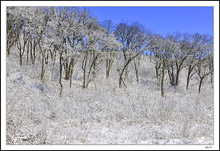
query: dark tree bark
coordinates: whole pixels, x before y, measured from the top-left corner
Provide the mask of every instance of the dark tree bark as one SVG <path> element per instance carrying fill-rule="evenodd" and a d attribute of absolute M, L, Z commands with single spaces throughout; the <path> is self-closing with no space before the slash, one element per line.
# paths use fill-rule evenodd
<path fill-rule="evenodd" d="M 107 56 L 106 61 L 106 79 L 108 79 L 110 75 L 110 73 L 114 60 L 114 56 L 113 52 L 107 52 L 110 54 L 106 54 L 111 57 L 109 59 Z"/>
<path fill-rule="evenodd" d="M 204 77 L 201 77 L 200 80 L 198 93 L 200 93 L 202 84 Z"/>
<path fill-rule="evenodd" d="M 122 81 L 124 85 L 126 88 L 126 86 L 123 80 L 123 75 L 125 71 L 126 67 L 127 68 L 131 61 L 132 61 L 139 55 L 140 55 L 143 50 L 137 53 L 137 54 L 132 57 L 129 58 L 123 67 L 119 77 L 119 86 L 121 89 L 122 85 Z"/>
<path fill-rule="evenodd" d="M 32 53 L 32 39 L 28 42 L 30 42 L 30 60 L 32 63 L 33 58 Z"/>
<path fill-rule="evenodd" d="M 60 68 L 60 76 L 59 80 L 60 88 L 60 95 L 62 95 L 63 86 L 62 83 L 62 65 L 63 67 L 62 62 L 62 58 L 63 60 L 62 56 L 62 52 L 61 51 L 59 60 Z"/>
<path fill-rule="evenodd" d="M 161 67 L 161 63 L 157 63 L 157 61 L 155 67 L 156 76 L 158 84 L 158 87 L 160 85 L 160 81 L 159 76 L 160 78 L 160 73 L 159 72 Z"/>
<path fill-rule="evenodd" d="M 36 49 L 37 43 L 34 39 L 33 48 L 33 57 L 32 64 L 35 64 L 36 54 Z"/>
<path fill-rule="evenodd" d="M 27 46 L 27 65 L 29 61 L 29 57 L 30 45 L 30 41 L 28 39 Z"/>
<path fill-rule="evenodd" d="M 161 96 L 164 97 L 164 82 L 165 68 L 165 62 L 163 61 L 162 71 L 161 75 L 162 73 L 161 78 Z"/>
<path fill-rule="evenodd" d="M 26 43 L 27 43 L 27 39 L 24 39 L 23 37 L 24 42 L 23 43 L 23 49 L 21 45 L 20 39 L 17 40 L 17 47 L 19 50 L 20 66 L 22 66 L 22 58 L 25 51 Z"/>
<path fill-rule="evenodd" d="M 136 79 L 137 83 L 139 83 L 139 71 L 140 63 L 140 59 L 141 58 L 137 58 L 140 57 L 141 56 L 136 57 L 137 59 L 138 60 L 134 59 L 134 65 L 135 69 Z"/>
<path fill-rule="evenodd" d="M 187 83 L 186 88 L 188 91 L 189 85 L 189 84 L 191 77 L 197 72 L 193 72 L 193 70 L 196 64 L 192 65 L 189 65 L 188 69 L 187 78 Z"/>
<path fill-rule="evenodd" d="M 45 54 L 42 54 L 42 60 L 41 73 L 41 81 L 43 81 L 44 77 L 45 69 L 44 65 L 45 67 Z"/>
<path fill-rule="evenodd" d="M 86 88 L 86 73 L 87 65 L 88 55 L 88 51 L 83 52 L 85 53 L 84 56 L 82 64 L 83 76 L 83 88 Z"/>

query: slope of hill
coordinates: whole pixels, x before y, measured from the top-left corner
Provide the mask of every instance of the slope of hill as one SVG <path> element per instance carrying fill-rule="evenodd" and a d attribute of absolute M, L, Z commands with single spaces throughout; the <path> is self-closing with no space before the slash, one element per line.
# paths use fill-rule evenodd
<path fill-rule="evenodd" d="M 43 84 L 40 80 L 41 63 L 38 59 L 34 65 L 25 63 L 21 67 L 19 64 L 19 57 L 16 52 L 7 57 L 7 144 L 213 144 L 213 136 L 214 128 L 213 124 L 214 92 L 213 87 L 209 79 L 205 80 L 201 93 L 197 95 L 199 80 L 195 75 L 190 82 L 190 88 L 186 92 L 186 74 L 185 70 L 181 70 L 180 83 L 177 87 L 170 86 L 168 77 L 165 78 L 165 97 L 161 97 L 160 92 L 160 87 L 157 86 L 155 75 L 154 64 L 150 61 L 148 56 L 142 56 L 139 76 L 139 83 L 136 82 L 134 68 L 131 64 L 129 67 L 128 79 L 125 81 L 128 88 L 119 88 L 118 83 L 119 75 L 116 69 L 124 62 L 118 58 L 114 63 L 108 81 L 105 77 L 105 63 L 103 63 L 100 72 L 93 83 L 91 83 L 88 88 L 82 88 L 82 71 L 80 62 L 77 63 L 73 73 L 72 87 L 69 86 L 69 82 L 62 78 L 63 86 L 63 92 L 61 96 L 59 94 L 60 87 L 58 82 L 59 78 L 59 68 L 55 66 L 53 76 L 51 66 L 46 67 L 45 79 Z"/>

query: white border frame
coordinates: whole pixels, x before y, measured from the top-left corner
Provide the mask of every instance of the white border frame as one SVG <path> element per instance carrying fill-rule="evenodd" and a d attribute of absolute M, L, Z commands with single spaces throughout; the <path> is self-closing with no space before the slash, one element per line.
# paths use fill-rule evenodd
<path fill-rule="evenodd" d="M 205 150 L 203 149 L 219 150 L 219 2 L 217 1 L 1 1 L 1 51 L 1 72 L 2 70 L 1 79 L 1 140 L 1 149 L 8 150 L 29 150 L 33 149 L 46 150 L 60 150 L 75 149 L 80 150 L 84 149 L 91 150 L 110 149 L 124 150 L 144 150 L 151 149 L 176 150 L 180 149 L 189 150 L 198 150 L 196 149 Z M 214 114 L 215 118 L 214 123 L 214 145 L 6 145 L 6 99 L 6 50 L 6 44 L 6 27 L 6 6 L 101 6 L 148 6 L 203 6 L 214 7 L 214 51 L 214 82 L 214 95 L 215 99 L 214 106 Z"/>

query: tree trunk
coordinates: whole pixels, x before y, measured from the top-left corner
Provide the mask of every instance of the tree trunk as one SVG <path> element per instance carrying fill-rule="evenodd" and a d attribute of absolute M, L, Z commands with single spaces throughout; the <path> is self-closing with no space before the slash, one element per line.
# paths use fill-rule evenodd
<path fill-rule="evenodd" d="M 52 75 L 51 73 L 52 77 L 54 72 L 54 67 L 56 59 L 56 51 L 54 47 L 54 52 L 51 57 L 52 57 L 52 63 L 53 61 L 52 68 Z"/>
<path fill-rule="evenodd" d="M 30 42 L 28 40 L 27 47 L 27 63 L 28 65 L 29 58 L 29 54 Z"/>
<path fill-rule="evenodd" d="M 30 57 L 31 63 L 33 59 L 32 52 L 32 39 L 30 42 Z"/>
<path fill-rule="evenodd" d="M 7 53 L 9 57 L 10 55 L 10 51 L 12 46 L 14 45 L 15 41 L 14 39 L 11 43 L 11 38 L 10 41 L 8 38 L 7 40 Z"/>
<path fill-rule="evenodd" d="M 65 71 L 65 80 L 69 80 L 69 76 L 70 72 L 69 74 L 69 68 L 70 64 L 68 63 L 69 61 L 69 59 L 65 59 L 65 63 L 64 67 Z"/>
<path fill-rule="evenodd" d="M 10 47 L 7 47 L 7 53 L 9 57 L 10 55 Z"/>
<path fill-rule="evenodd" d="M 86 88 L 86 70 L 84 68 L 83 73 L 83 88 Z"/>
<path fill-rule="evenodd" d="M 180 70 L 177 69 L 176 78 L 176 82 L 175 83 L 176 87 L 179 83 L 178 84 L 179 80 L 179 76 Z"/>
<path fill-rule="evenodd" d="M 21 49 L 19 50 L 20 54 L 20 66 L 22 66 L 22 56 Z"/>
<path fill-rule="evenodd" d="M 110 69 L 110 59 L 106 59 L 106 79 L 110 78 L 109 77 Z"/>
<path fill-rule="evenodd" d="M 32 64 L 36 63 L 35 62 L 36 54 L 36 49 L 35 51 L 36 47 L 37 41 L 36 43 L 34 39 L 33 48 L 33 57 Z"/>
<path fill-rule="evenodd" d="M 199 88 L 198 95 L 200 93 L 202 84 L 204 77 L 201 77 L 200 80 Z"/>
<path fill-rule="evenodd" d="M 188 90 L 190 78 L 190 74 L 188 72 L 187 78 L 187 82 L 186 89 Z"/>
<path fill-rule="evenodd" d="M 126 64 L 124 66 L 121 72 L 119 79 L 119 86 L 121 89 L 123 80 L 123 75 L 128 66 L 128 64 L 132 61 L 130 60 L 132 59 L 128 60 Z M 126 74 L 126 73 L 125 72 L 125 74 Z M 125 85 L 125 84 L 124 83 L 124 85 Z"/>
<path fill-rule="evenodd" d="M 125 70 L 126 66 L 123 67 L 125 68 L 123 68 L 119 78 L 119 86 L 121 89 L 122 86 L 123 74 Z"/>
<path fill-rule="evenodd" d="M 45 63 L 45 54 L 42 54 L 42 62 L 41 75 L 41 81 L 43 81 L 45 71 L 44 67 Z"/>
<path fill-rule="evenodd" d="M 9 41 L 10 41 L 8 37 L 8 34 L 7 36 L 7 45 L 6 43 L 7 47 L 7 53 L 9 57 L 10 53 L 10 45 L 9 47 L 10 43 Z"/>
<path fill-rule="evenodd" d="M 139 82 L 138 71 L 138 67 L 134 59 L 135 72 L 136 74 L 136 78 L 137 84 Z"/>
<path fill-rule="evenodd" d="M 62 91 L 63 87 L 62 82 L 62 52 L 60 55 L 60 77 L 59 81 L 60 85 L 60 95 L 62 95 Z"/>
<path fill-rule="evenodd" d="M 157 85 L 160 86 L 160 77 L 159 79 L 160 75 L 159 70 L 161 65 L 158 65 L 157 61 L 155 67 L 157 81 Z"/>
<path fill-rule="evenodd" d="M 48 49 L 46 52 L 47 55 L 45 59 L 45 64 L 48 64 L 49 55 L 48 54 Z"/>
<path fill-rule="evenodd" d="M 158 68 L 156 64 L 155 68 L 156 76 L 158 82 L 159 77 Z"/>
<path fill-rule="evenodd" d="M 119 86 L 121 89 L 122 85 L 122 74 L 120 74 L 119 81 Z"/>
<path fill-rule="evenodd" d="M 171 72 L 169 68 L 168 69 L 168 73 L 170 81 L 170 83 L 173 87 L 175 84 L 175 75 L 174 77 L 173 67 L 171 67 Z"/>
<path fill-rule="evenodd" d="M 22 50 L 20 40 L 18 39 L 17 43 L 17 47 L 19 50 L 19 56 L 20 62 L 20 66 L 22 66 Z"/>
<path fill-rule="evenodd" d="M 70 79 L 70 75 L 71 65 L 71 61 L 68 66 L 68 64 L 66 64 L 67 66 L 65 67 L 66 69 L 65 75 L 66 73 L 65 79 L 68 80 Z"/>
<path fill-rule="evenodd" d="M 165 66 L 163 62 L 162 71 L 161 84 L 161 96 L 164 97 L 164 78 Z"/>
<path fill-rule="evenodd" d="M 213 82 L 213 73 L 210 74 L 211 78 L 211 85 Z"/>
<path fill-rule="evenodd" d="M 191 65 L 190 65 L 188 70 L 187 79 L 187 84 L 186 89 L 188 90 L 190 80 L 190 76 L 192 71 Z"/>
<path fill-rule="evenodd" d="M 128 66 L 126 66 L 125 70 L 125 74 L 124 79 L 126 80 L 128 76 Z"/>
<path fill-rule="evenodd" d="M 130 62 L 135 59 L 138 55 L 141 55 L 139 54 L 143 51 L 141 51 L 135 55 L 134 56 L 129 58 L 123 68 L 120 75 L 119 82 L 119 87 L 121 87 L 122 81 L 126 88 L 126 86 L 124 82 L 122 77 L 124 72 L 125 72 L 125 69 L 127 69 Z"/>
<path fill-rule="evenodd" d="M 70 79 L 70 87 L 71 89 L 72 80 L 73 68 L 72 68 L 70 72 L 70 77 L 69 75 Z"/>
<path fill-rule="evenodd" d="M 83 73 L 83 88 L 86 88 L 86 71 L 87 63 L 88 55 L 88 51 L 86 51 L 85 54 L 82 65 Z"/>

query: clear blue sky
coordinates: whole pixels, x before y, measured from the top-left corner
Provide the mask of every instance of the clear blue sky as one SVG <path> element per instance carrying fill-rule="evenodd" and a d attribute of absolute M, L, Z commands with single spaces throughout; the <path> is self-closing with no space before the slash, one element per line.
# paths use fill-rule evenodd
<path fill-rule="evenodd" d="M 92 14 L 97 17 L 99 21 L 102 21 L 108 19 L 112 20 L 115 25 L 123 21 L 128 22 L 138 21 L 148 29 L 155 33 L 163 35 L 167 33 L 178 31 L 183 33 L 186 32 L 191 33 L 195 33 L 208 34 L 213 35 L 213 7 L 86 7 L 90 9 Z"/>

